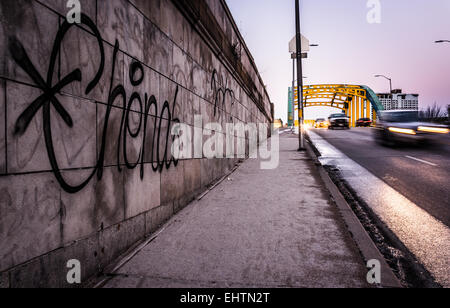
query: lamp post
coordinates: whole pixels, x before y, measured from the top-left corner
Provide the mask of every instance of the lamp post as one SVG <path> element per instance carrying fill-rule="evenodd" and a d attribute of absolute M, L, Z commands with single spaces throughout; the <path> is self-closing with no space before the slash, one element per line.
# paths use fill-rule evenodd
<path fill-rule="evenodd" d="M 296 81 L 295 74 L 295 66 L 296 54 L 292 52 L 291 57 L 293 65 L 293 69 L 292 86 L 292 124 L 293 130 L 295 127 L 295 117 L 294 119 L 295 111 L 295 79 Z"/>
<path fill-rule="evenodd" d="M 390 89 L 391 103 L 391 109 L 392 107 L 393 99 L 393 95 L 392 91 L 393 93 L 392 84 L 392 79 L 383 75 L 375 75 L 376 79 L 377 78 L 381 77 L 386 79 L 389 80 L 390 85 Z"/>
<path fill-rule="evenodd" d="M 299 126 L 299 151 L 305 151 L 304 128 L 304 117 L 303 113 L 304 109 L 303 102 L 303 83 L 302 56 L 301 52 L 302 48 L 300 25 L 300 15 L 299 8 L 300 10 L 299 0 L 295 0 L 295 4 L 296 34 L 296 49 L 297 71 L 297 84 L 299 103 L 299 112 L 298 116 Z"/>

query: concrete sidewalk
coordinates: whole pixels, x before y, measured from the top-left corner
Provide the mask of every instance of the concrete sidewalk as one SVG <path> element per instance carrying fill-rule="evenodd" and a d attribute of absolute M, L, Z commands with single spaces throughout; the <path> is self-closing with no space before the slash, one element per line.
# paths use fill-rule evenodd
<path fill-rule="evenodd" d="M 366 270 L 361 257 L 335 206 L 331 202 L 307 154 L 297 152 L 298 141 L 296 136 L 287 133 L 280 138 L 280 166 L 274 170 L 260 170 L 259 160 L 247 160 L 239 169 L 202 199 L 191 204 L 173 218 L 159 235 L 116 272 L 106 287 L 266 287 L 366 287 Z"/>

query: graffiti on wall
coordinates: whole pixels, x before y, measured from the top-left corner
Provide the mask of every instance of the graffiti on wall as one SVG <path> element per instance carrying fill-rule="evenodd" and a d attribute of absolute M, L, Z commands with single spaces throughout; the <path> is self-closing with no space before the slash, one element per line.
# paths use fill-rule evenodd
<path fill-rule="evenodd" d="M 76 193 L 80 191 L 97 175 L 98 181 L 102 179 L 105 157 L 105 153 L 110 116 L 113 105 L 117 100 L 121 103 L 122 113 L 117 145 L 117 168 L 121 171 L 120 156 L 122 152 L 126 168 L 134 169 L 140 166 L 140 178 L 144 180 L 144 168 L 145 146 L 150 141 L 152 146 L 151 161 L 153 172 L 162 172 L 164 168 L 169 169 L 172 164 L 177 167 L 178 161 L 171 154 L 169 147 L 169 137 L 173 140 L 177 137 L 170 134 L 171 125 L 181 122 L 174 114 L 179 90 L 177 85 L 172 110 L 168 101 L 163 102 L 162 109 L 158 111 L 158 103 L 154 95 L 146 93 L 142 96 L 139 92 L 128 93 L 123 85 L 114 85 L 113 81 L 116 68 L 117 55 L 119 51 L 119 42 L 115 43 L 112 60 L 107 107 L 104 116 L 103 132 L 101 137 L 99 157 L 91 174 L 77 185 L 71 185 L 65 180 L 60 169 L 52 137 L 51 120 L 51 108 L 55 109 L 58 115 L 69 128 L 73 128 L 73 121 L 71 116 L 58 99 L 56 94 L 72 83 L 81 82 L 83 74 L 79 68 L 74 70 L 58 82 L 52 82 L 59 54 L 64 37 L 74 24 L 65 21 L 58 30 L 50 57 L 46 79 L 41 75 L 33 64 L 21 42 L 14 37 L 9 37 L 9 50 L 14 61 L 25 71 L 42 93 L 24 110 L 15 123 L 14 135 L 19 137 L 26 132 L 30 123 L 42 108 L 42 120 L 45 144 L 52 171 L 62 189 L 69 193 Z M 94 22 L 86 14 L 81 14 L 81 24 L 88 28 L 94 35 L 97 41 L 100 54 L 100 60 L 95 76 L 87 85 L 85 91 L 86 95 L 92 92 L 98 85 L 105 70 L 105 57 L 104 44 L 100 33 Z M 140 62 L 134 61 L 130 64 L 129 73 L 129 81 L 135 87 L 142 85 L 144 78 L 144 67 Z M 135 139 L 142 138 L 142 144 L 137 161 L 130 162 L 127 153 L 127 138 Z M 137 128 L 133 129 L 130 124 L 132 106 L 137 104 L 139 111 L 139 116 Z M 147 140 L 147 129 L 150 115 L 154 120 L 154 131 L 152 141 Z M 163 119 L 168 121 L 167 128 L 163 124 Z M 162 155 L 160 150 L 165 150 Z"/>
<path fill-rule="evenodd" d="M 226 113 L 226 105 L 227 99 L 231 101 L 231 109 L 234 105 L 234 100 L 235 96 L 233 90 L 222 85 L 225 84 L 219 77 L 217 70 L 214 70 L 212 74 L 211 83 L 211 90 L 213 91 L 214 109 L 214 116 L 220 115 L 220 110 L 224 110 Z M 230 115 L 231 114 L 232 110 L 229 110 Z"/>

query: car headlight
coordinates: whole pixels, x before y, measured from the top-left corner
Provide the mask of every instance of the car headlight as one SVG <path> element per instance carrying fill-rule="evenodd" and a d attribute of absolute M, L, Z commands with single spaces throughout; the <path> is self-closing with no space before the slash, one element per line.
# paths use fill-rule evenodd
<path fill-rule="evenodd" d="M 425 132 L 435 133 L 442 134 L 446 134 L 450 133 L 450 129 L 446 128 L 428 127 L 424 126 L 420 126 L 418 129 L 418 131 Z"/>
<path fill-rule="evenodd" d="M 389 127 L 389 131 L 391 132 L 405 134 L 412 135 L 416 135 L 416 132 L 414 130 L 410 129 L 399 128 L 393 127 Z"/>

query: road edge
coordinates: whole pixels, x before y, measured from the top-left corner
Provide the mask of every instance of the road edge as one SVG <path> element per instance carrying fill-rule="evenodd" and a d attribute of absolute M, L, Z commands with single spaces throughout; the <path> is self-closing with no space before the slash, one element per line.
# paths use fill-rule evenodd
<path fill-rule="evenodd" d="M 330 177 L 328 173 L 320 162 L 314 146 L 311 140 L 307 136 L 306 149 L 308 154 L 313 160 L 318 169 L 322 181 L 328 191 L 336 204 L 341 215 L 348 230 L 356 244 L 366 264 L 370 260 L 379 260 L 381 267 L 381 283 L 378 287 L 387 288 L 403 288 L 403 286 L 390 267 L 387 263 L 384 257 L 378 249 L 354 212 Z"/>

